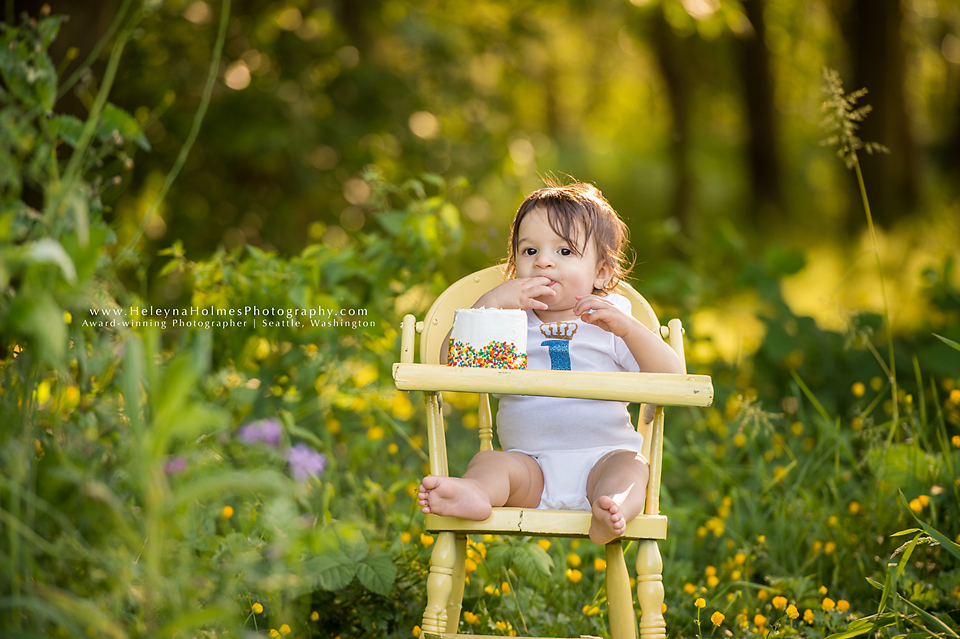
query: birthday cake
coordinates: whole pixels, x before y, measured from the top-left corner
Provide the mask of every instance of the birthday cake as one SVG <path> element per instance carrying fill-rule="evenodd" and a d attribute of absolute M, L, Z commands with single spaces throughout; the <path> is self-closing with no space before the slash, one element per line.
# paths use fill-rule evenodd
<path fill-rule="evenodd" d="M 481 308 L 479 309 L 461 309 L 456 312 L 448 350 L 448 365 L 464 367 L 484 367 L 506 369 L 525 369 L 527 357 L 527 313 L 518 309 L 503 309 Z"/>

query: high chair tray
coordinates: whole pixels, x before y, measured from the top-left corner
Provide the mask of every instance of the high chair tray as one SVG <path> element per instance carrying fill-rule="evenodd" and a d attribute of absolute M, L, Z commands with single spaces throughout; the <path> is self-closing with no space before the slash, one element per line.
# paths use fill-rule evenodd
<path fill-rule="evenodd" d="M 651 373 L 597 372 L 581 372 L 542 370 L 510 370 L 487 368 L 470 368 L 431 364 L 395 363 L 392 368 L 397 389 L 415 391 L 463 392 L 564 397 L 633 402 L 672 406 L 706 407 L 712 405 L 714 392 L 710 376 L 700 375 Z"/>

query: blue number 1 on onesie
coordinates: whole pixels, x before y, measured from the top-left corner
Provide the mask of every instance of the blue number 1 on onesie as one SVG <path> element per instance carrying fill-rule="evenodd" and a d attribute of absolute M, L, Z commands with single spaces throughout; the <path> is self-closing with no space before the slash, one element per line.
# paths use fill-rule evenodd
<path fill-rule="evenodd" d="M 551 362 L 551 370 L 571 370 L 571 364 L 569 354 L 569 340 L 561 340 L 547 340 L 542 342 L 540 346 L 547 346 Z"/>

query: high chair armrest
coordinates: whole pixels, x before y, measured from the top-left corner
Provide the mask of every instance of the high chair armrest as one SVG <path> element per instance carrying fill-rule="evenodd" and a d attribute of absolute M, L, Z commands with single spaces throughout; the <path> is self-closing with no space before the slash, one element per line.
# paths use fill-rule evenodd
<path fill-rule="evenodd" d="M 700 375 L 649 373 L 552 371 L 546 370 L 508 370 L 488 368 L 466 368 L 414 363 L 394 363 L 393 374 L 397 389 L 434 392 L 471 392 L 497 394 L 547 396 L 647 403 L 670 406 L 708 407 L 712 404 L 714 392 L 710 376 Z"/>

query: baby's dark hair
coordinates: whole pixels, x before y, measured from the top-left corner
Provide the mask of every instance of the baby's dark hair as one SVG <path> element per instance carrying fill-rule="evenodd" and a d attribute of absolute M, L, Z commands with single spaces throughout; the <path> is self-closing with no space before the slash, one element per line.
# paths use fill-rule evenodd
<path fill-rule="evenodd" d="M 627 264 L 625 249 L 629 232 L 627 226 L 597 188 L 590 184 L 577 182 L 564 185 L 548 183 L 547 187 L 536 191 L 527 196 L 518 208 L 510 233 L 510 251 L 507 262 L 506 274 L 508 278 L 516 277 L 516 258 L 519 242 L 519 228 L 522 221 L 528 214 L 538 208 L 545 210 L 551 229 L 566 241 L 577 254 L 581 255 L 591 240 L 595 241 L 600 261 L 608 263 L 613 268 L 613 274 L 602 292 L 611 292 L 616 286 L 632 269 L 633 264 Z"/>

